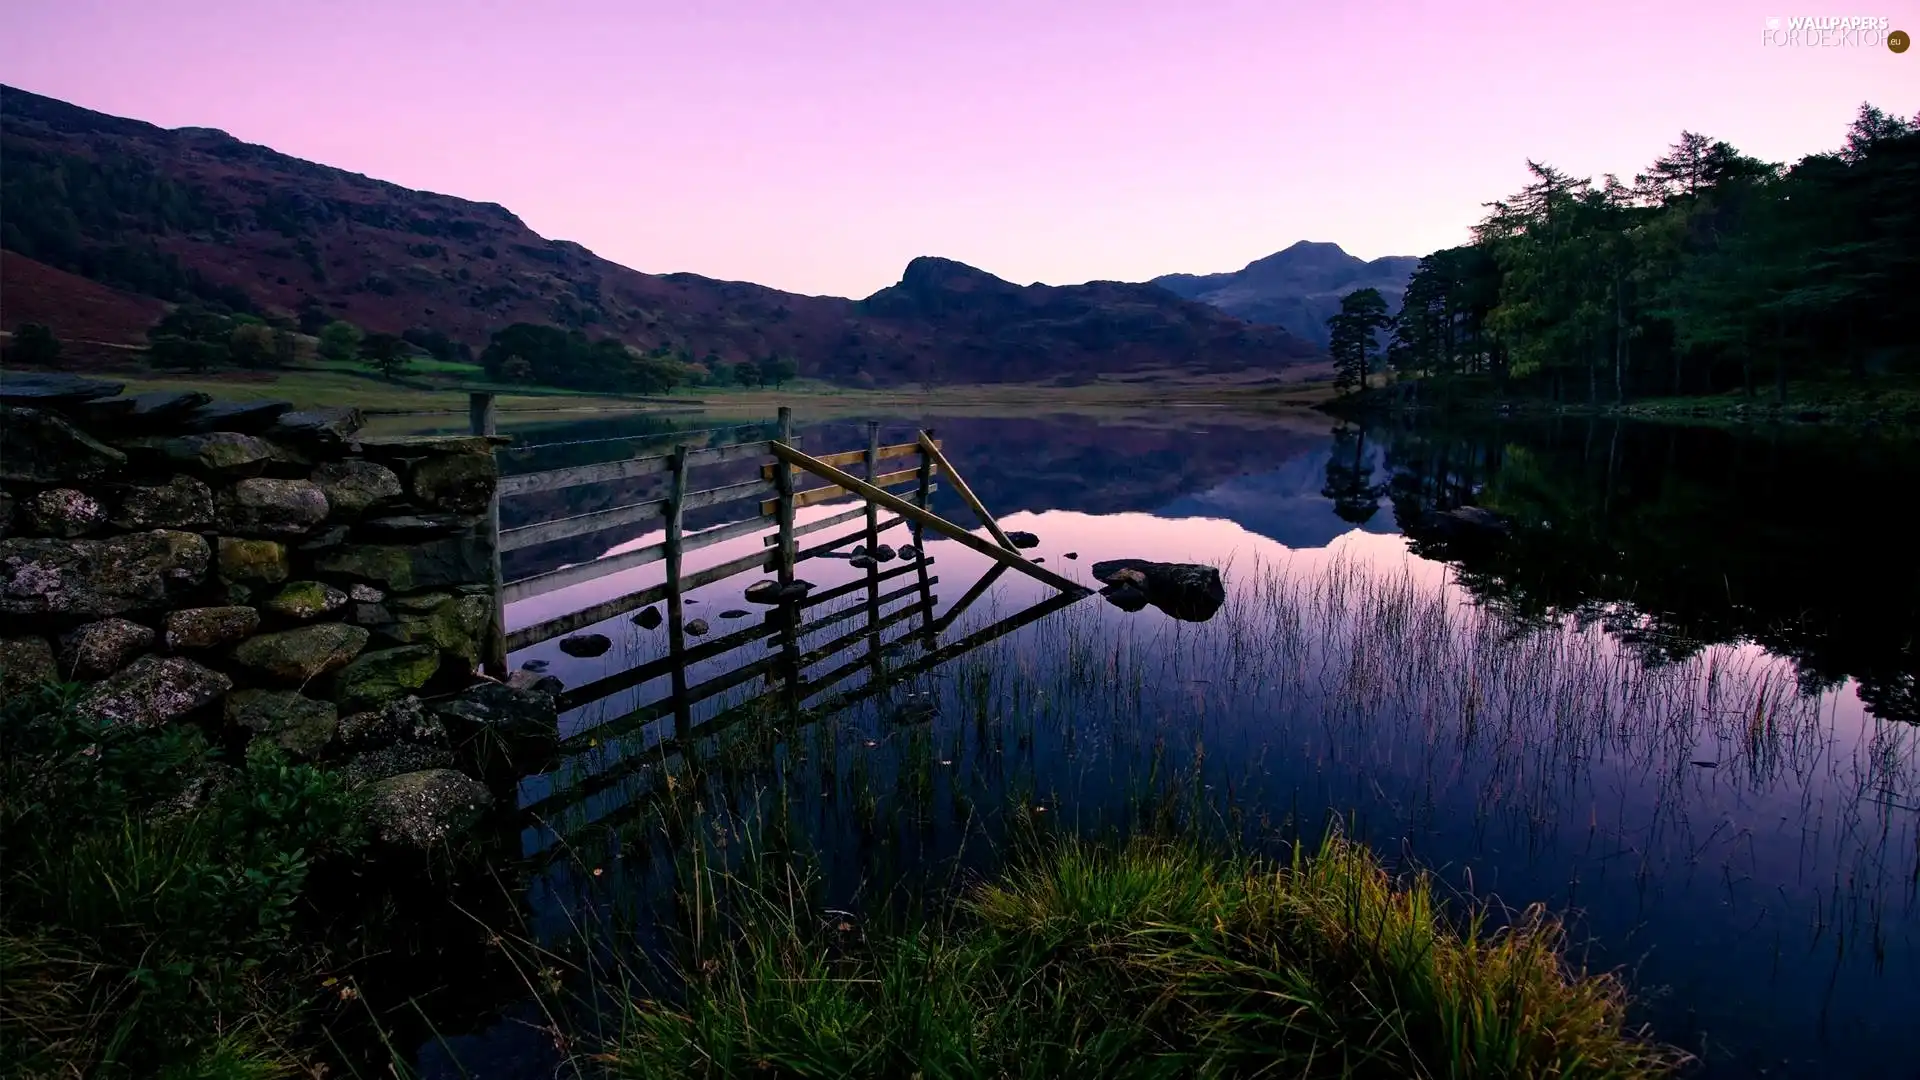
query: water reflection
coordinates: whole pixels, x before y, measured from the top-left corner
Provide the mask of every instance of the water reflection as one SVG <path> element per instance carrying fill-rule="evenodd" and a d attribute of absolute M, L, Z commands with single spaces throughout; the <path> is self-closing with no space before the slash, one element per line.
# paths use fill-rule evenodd
<path fill-rule="evenodd" d="M 828 903 L 854 906 L 902 882 L 941 883 L 993 863 L 1007 814 L 1045 811 L 1066 828 L 1128 827 L 1157 780 L 1191 770 L 1207 812 L 1253 839 L 1317 830 L 1337 816 L 1388 856 L 1434 869 L 1465 894 L 1572 910 L 1590 963 L 1628 968 L 1657 1034 L 1703 1054 L 1713 1075 L 1907 1075 L 1904 1024 L 1917 1002 L 1914 891 L 1920 872 L 1920 773 L 1913 721 L 1920 577 L 1907 537 L 1880 509 L 1917 489 L 1920 460 L 1902 443 L 1562 422 L 1531 427 L 1382 430 L 1215 415 L 1204 426 L 959 418 L 888 421 L 887 441 L 929 425 L 1005 528 L 1035 532 L 1049 566 L 1090 585 L 1093 562 L 1138 557 L 1224 568 L 1228 604 L 1202 624 L 1090 601 L 1048 611 L 1050 591 L 952 542 L 928 537 L 929 585 L 910 572 L 876 585 L 839 559 L 806 565 L 838 621 L 784 641 L 776 621 L 732 631 L 728 650 L 662 667 L 662 638 L 622 620 L 605 628 L 621 646 L 603 658 L 569 658 L 547 643 L 512 658 L 543 662 L 571 688 L 627 684 L 563 716 L 575 771 L 527 780 L 522 800 L 542 815 L 527 850 L 569 842 L 535 889 L 554 928 L 585 906 L 659 910 L 687 844 L 781 832 L 818 858 Z M 659 580 L 646 566 L 514 607 L 516 626 Z M 615 535 L 524 552 L 527 573 L 658 539 Z M 691 841 L 659 812 L 661 790 L 692 792 L 708 831 Z M 747 578 L 692 594 L 709 613 L 739 608 Z M 865 442 L 861 424 L 808 428 L 826 450 Z M 764 661 L 785 656 L 694 704 L 684 693 Z M 715 565 L 762 541 L 750 536 L 702 552 Z"/>

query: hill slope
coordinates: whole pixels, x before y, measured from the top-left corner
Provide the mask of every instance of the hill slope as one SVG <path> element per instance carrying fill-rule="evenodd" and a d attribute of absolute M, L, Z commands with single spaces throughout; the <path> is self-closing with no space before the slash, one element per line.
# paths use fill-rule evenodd
<path fill-rule="evenodd" d="M 795 358 L 804 375 L 957 382 L 1182 367 L 1235 370 L 1283 368 L 1320 350 L 1269 328 L 1249 328 L 1156 288 L 1110 284 L 1024 290 L 969 268 L 967 291 L 1028 296 L 1027 302 L 978 308 L 927 300 L 960 287 L 952 274 L 920 275 L 918 259 L 900 284 L 860 303 L 684 274 L 648 275 L 602 259 L 578 244 L 541 238 L 504 207 L 409 189 L 292 157 L 204 128 L 169 129 L 99 113 L 9 87 L 0 87 L 0 199 L 8 209 L 0 237 L 11 272 L 47 276 L 15 255 L 128 293 L 171 301 L 200 300 L 317 323 L 343 317 L 373 331 L 431 328 L 478 349 L 501 327 L 521 321 L 559 326 L 649 349 L 663 346 L 693 359 L 743 360 L 777 353 Z M 126 322 L 36 309 L 32 320 L 7 305 L 0 322 L 50 321 L 60 333 Z"/>
<path fill-rule="evenodd" d="M 1324 349 L 1327 341 L 1326 319 L 1338 311 L 1341 296 L 1367 286 L 1380 290 L 1391 311 L 1397 311 L 1418 257 L 1392 256 L 1366 261 L 1348 254 L 1335 243 L 1300 241 L 1284 250 L 1251 263 L 1239 271 L 1206 275 L 1172 274 L 1154 278 L 1151 282 L 1187 299 L 1201 301 L 1246 321 L 1278 326 Z"/>

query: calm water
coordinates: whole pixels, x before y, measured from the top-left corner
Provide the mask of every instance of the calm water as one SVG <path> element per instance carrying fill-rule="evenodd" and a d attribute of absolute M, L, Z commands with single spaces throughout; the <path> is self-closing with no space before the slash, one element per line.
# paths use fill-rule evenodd
<path fill-rule="evenodd" d="M 657 907 L 673 858 L 651 813 L 672 770 L 694 756 L 716 835 L 743 841 L 776 822 L 819 858 L 829 905 L 859 907 L 893 886 L 991 867 L 1008 813 L 1045 814 L 1060 828 L 1124 827 L 1156 781 L 1193 771 L 1206 813 L 1255 843 L 1319 831 L 1334 817 L 1399 866 L 1429 868 L 1459 893 L 1515 909 L 1539 902 L 1571 916 L 1579 955 L 1593 968 L 1623 968 L 1656 1035 L 1702 1055 L 1712 1076 L 1915 1076 L 1906 1028 L 1919 1000 L 1920 790 L 1920 573 L 1907 508 L 1920 488 L 1920 451 L 1908 442 L 1806 431 L 1754 435 L 1581 421 L 1428 431 L 1171 409 L 1156 419 L 884 417 L 883 443 L 933 426 L 974 490 L 1007 528 L 1036 532 L 1047 566 L 1084 582 L 1098 559 L 1135 557 L 1223 567 L 1230 599 L 1203 623 L 1086 600 L 1006 629 L 1054 594 L 1037 581 L 1006 573 L 950 624 L 943 621 L 991 564 L 955 542 L 928 536 L 929 567 L 888 577 L 873 634 L 861 589 L 808 615 L 847 614 L 793 644 L 805 681 L 797 687 L 745 667 L 780 654 L 760 638 L 563 713 L 570 754 L 559 773 L 525 780 L 520 801 L 534 813 L 518 842 L 539 868 L 524 900 L 537 929 L 556 936 L 584 910 Z M 667 637 L 618 617 L 597 628 L 616 642 L 606 657 L 572 659 L 550 642 L 517 653 L 577 688 L 663 656 Z M 506 456 L 510 473 L 628 456 L 638 420 L 522 429 L 523 441 L 573 444 Z M 506 1023 L 422 1051 L 430 1073 L 456 1058 L 485 1075 L 536 1075 L 547 1052 L 522 1024 Z M 659 533 L 630 528 L 508 555 L 509 580 L 654 542 Z M 658 563 L 513 605 L 512 628 L 660 581 Z M 508 501 L 506 525 L 603 508 L 652 494 L 640 482 Z M 739 600 L 750 573 L 690 593 L 716 639 L 756 625 L 762 611 Z M 1434 513 L 1463 505 L 1491 507 L 1514 523 L 1505 537 L 1451 528 Z M 865 445 L 863 422 L 805 426 L 804 447 L 822 453 Z M 816 557 L 799 572 L 823 591 L 864 577 L 842 558 Z M 752 535 L 689 556 L 691 572 L 762 547 Z M 730 744 L 725 733 L 747 714 L 801 719 Z M 694 472 L 696 488 L 752 478 L 746 465 Z M 689 514 L 696 530 L 744 516 L 738 504 Z M 676 718 L 672 693 L 726 684 Z M 972 525 L 952 491 L 939 491 L 935 510 Z M 803 537 L 801 547 L 854 530 L 852 523 Z M 832 504 L 802 511 L 802 523 L 847 508 Z"/>

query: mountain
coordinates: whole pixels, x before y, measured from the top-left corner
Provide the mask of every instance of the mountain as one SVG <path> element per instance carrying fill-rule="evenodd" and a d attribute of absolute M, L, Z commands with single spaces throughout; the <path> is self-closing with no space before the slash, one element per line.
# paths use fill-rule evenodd
<path fill-rule="evenodd" d="M 316 326 L 335 317 L 374 331 L 433 330 L 479 351 L 494 331 L 517 321 L 545 324 L 726 363 L 778 353 L 796 359 L 803 374 L 864 382 L 1034 380 L 1155 369 L 1277 371 L 1322 351 L 1278 329 L 1247 326 L 1211 308 L 1147 286 L 1112 283 L 1026 289 L 946 260 L 915 259 L 899 283 L 863 301 L 798 294 L 684 273 L 650 275 L 600 258 L 579 244 L 542 238 L 504 207 L 406 188 L 291 157 L 208 128 L 166 129 L 0 86 L 0 200 L 7 210 L 0 226 L 0 292 L 33 283 L 34 304 L 0 308 L 5 326 L 44 321 L 63 337 L 133 344 L 154 318 L 153 300 L 209 302 Z"/>
<path fill-rule="evenodd" d="M 1376 287 L 1387 301 L 1390 311 L 1397 311 L 1418 258 L 1410 256 L 1389 256 L 1365 262 L 1332 243 L 1301 241 L 1277 253 L 1255 261 L 1236 272 L 1203 275 L 1171 274 L 1155 278 L 1150 282 L 1187 299 L 1201 301 L 1248 322 L 1278 326 L 1323 349 L 1327 343 L 1326 319 L 1338 311 L 1341 297 L 1360 288 Z"/>

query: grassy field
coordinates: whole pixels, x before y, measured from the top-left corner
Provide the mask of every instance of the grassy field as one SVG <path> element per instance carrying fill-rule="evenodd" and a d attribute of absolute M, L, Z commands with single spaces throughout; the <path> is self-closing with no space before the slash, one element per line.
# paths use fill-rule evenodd
<path fill-rule="evenodd" d="M 469 391 L 494 390 L 501 412 L 605 414 L 610 411 L 698 411 L 721 417 L 770 415 L 784 404 L 806 419 L 894 410 L 979 409 L 1002 415 L 1066 411 L 1088 408 L 1163 406 L 1167 404 L 1281 408 L 1307 408 L 1331 396 L 1324 384 L 1272 384 L 1203 377 L 1146 381 L 1103 380 L 1079 386 L 1012 384 L 919 385 L 869 390 L 846 388 L 815 380 L 797 380 L 778 388 L 701 387 L 661 396 L 591 394 L 566 390 L 490 384 L 455 371 L 470 365 L 440 365 L 446 370 L 420 371 L 393 382 L 352 366 L 319 364 L 278 372 L 157 373 L 146 371 L 100 373 L 100 377 L 126 383 L 128 393 L 173 389 L 202 391 L 224 399 L 283 399 L 304 407 L 357 407 L 370 414 L 466 414 Z"/>

